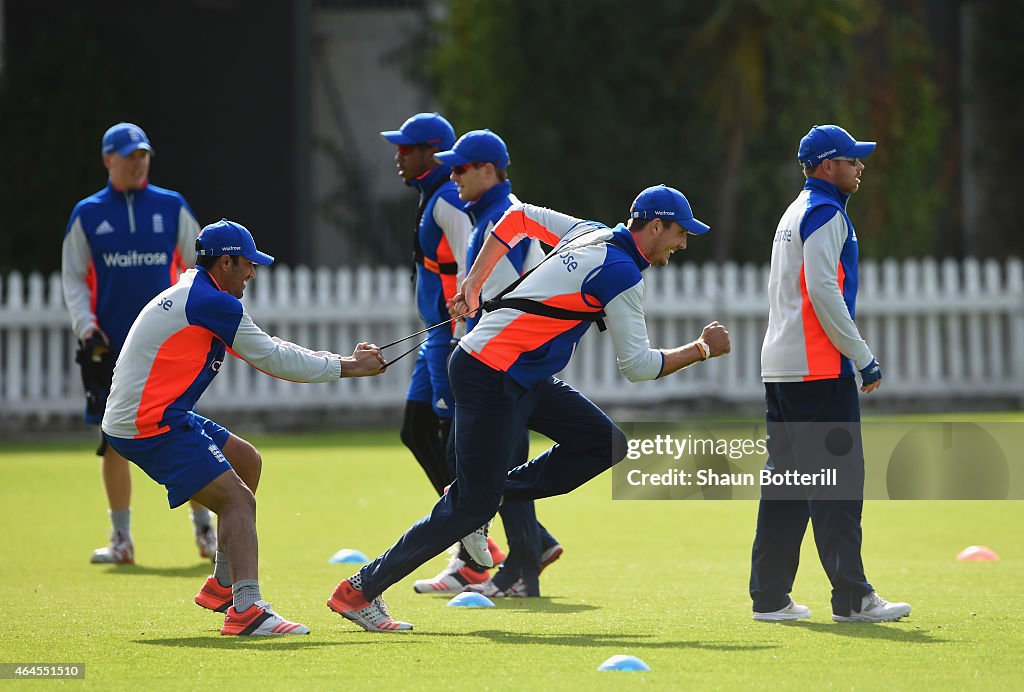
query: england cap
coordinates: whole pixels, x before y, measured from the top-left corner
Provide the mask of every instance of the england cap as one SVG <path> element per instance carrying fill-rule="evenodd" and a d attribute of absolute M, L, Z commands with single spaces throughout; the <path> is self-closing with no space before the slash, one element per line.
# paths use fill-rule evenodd
<path fill-rule="evenodd" d="M 222 219 L 203 228 L 196 240 L 196 250 L 198 256 L 213 256 L 236 255 L 241 256 L 259 265 L 270 265 L 275 261 L 273 256 L 258 251 L 252 235 L 244 226 L 226 219 Z"/>
<path fill-rule="evenodd" d="M 506 144 L 499 136 L 488 129 L 468 131 L 459 139 L 449 151 L 443 151 L 435 154 L 435 158 L 445 164 L 454 166 L 472 163 L 491 163 L 497 168 L 504 169 L 508 167 L 510 159 Z"/>
<path fill-rule="evenodd" d="M 101 153 L 105 155 L 115 153 L 121 156 L 126 156 L 139 149 L 154 152 L 144 131 L 139 127 L 131 123 L 121 122 L 109 128 L 105 133 L 102 140 Z"/>
<path fill-rule="evenodd" d="M 643 219 L 660 218 L 669 219 L 680 224 L 685 230 L 696 235 L 700 235 L 705 233 L 711 228 L 695 218 L 689 203 L 685 196 L 676 189 L 661 184 L 644 189 L 635 199 L 630 210 L 630 217 Z"/>
<path fill-rule="evenodd" d="M 798 158 L 801 164 L 806 167 L 812 167 L 819 164 L 824 160 L 839 156 L 853 158 L 865 158 L 876 148 L 876 142 L 862 142 L 855 139 L 844 129 L 836 125 L 829 124 L 812 127 L 810 131 L 801 139 L 798 151 Z"/>
<path fill-rule="evenodd" d="M 406 120 L 398 131 L 381 131 L 381 137 L 395 145 L 406 145 L 427 144 L 434 145 L 443 150 L 451 147 L 455 141 L 455 133 L 453 127 L 444 117 L 437 113 L 419 113 Z"/>

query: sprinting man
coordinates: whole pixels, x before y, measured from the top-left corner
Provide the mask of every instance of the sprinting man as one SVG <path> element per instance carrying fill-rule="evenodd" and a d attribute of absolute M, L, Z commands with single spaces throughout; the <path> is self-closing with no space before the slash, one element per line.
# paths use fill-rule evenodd
<path fill-rule="evenodd" d="M 251 444 L 193 410 L 196 404 L 222 366 L 227 350 L 267 374 L 299 382 L 330 382 L 342 377 L 377 375 L 385 363 L 377 347 L 361 342 L 350 357 L 310 350 L 265 334 L 252 320 L 241 302 L 247 283 L 256 276 L 256 265 L 270 265 L 274 257 L 258 251 L 249 231 L 239 224 L 224 219 L 204 228 L 196 241 L 197 267 L 186 272 L 176 285 L 161 292 L 145 306 L 130 330 L 113 373 L 113 383 L 101 426 L 109 444 L 166 488 L 171 509 L 193 498 L 217 514 L 219 546 L 213 575 L 208 578 L 194 601 L 206 609 L 226 613 L 221 635 L 269 635 L 308 634 L 307 626 L 282 619 L 262 598 L 257 576 L 256 491 L 262 467 L 261 456 Z"/>
<path fill-rule="evenodd" d="M 631 206 L 629 222 L 612 228 L 532 205 L 513 205 L 493 230 L 450 308 L 454 315 L 474 314 L 484 282 L 500 259 L 525 236 L 555 245 L 555 251 L 513 288 L 492 300 L 492 308 L 461 341 L 451 357 L 449 371 L 456 403 L 455 440 L 458 478 L 429 514 L 411 527 L 391 549 L 339 584 L 327 604 L 331 609 L 369 631 L 411 630 L 413 625 L 391 619 L 380 594 L 459 537 L 478 535 L 478 529 L 492 518 L 501 503 L 535 499 L 567 493 L 611 467 L 626 455 L 626 436 L 599 408 L 579 392 L 552 376 L 566 365 L 584 333 L 595 323 L 606 327 L 613 342 L 620 371 L 631 381 L 653 380 L 731 350 L 728 332 L 717 321 L 705 327 L 697 341 L 673 349 L 651 349 L 643 311 L 643 271 L 649 266 L 666 266 L 672 253 L 685 248 L 689 234 L 705 234 L 709 227 L 695 218 L 688 202 L 680 191 L 661 185 L 642 190 Z M 527 463 L 508 471 L 524 426 L 550 437 L 556 444 Z M 462 539 L 473 558 L 486 559 L 486 542 Z"/>

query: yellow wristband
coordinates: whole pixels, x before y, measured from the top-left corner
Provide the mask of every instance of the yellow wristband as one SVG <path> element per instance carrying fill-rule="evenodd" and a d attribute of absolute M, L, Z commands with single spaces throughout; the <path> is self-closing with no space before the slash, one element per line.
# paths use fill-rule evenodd
<path fill-rule="evenodd" d="M 698 349 L 702 361 L 707 360 L 710 356 L 710 350 L 707 344 L 701 339 L 699 339 L 693 343 Z"/>

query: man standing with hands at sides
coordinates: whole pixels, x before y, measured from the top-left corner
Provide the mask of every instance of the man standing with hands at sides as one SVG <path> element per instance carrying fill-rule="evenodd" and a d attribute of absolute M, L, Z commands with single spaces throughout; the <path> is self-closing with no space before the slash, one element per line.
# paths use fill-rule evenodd
<path fill-rule="evenodd" d="M 846 209 L 850 196 L 858 190 L 865 167 L 862 161 L 875 150 L 875 142 L 859 142 L 837 125 L 814 126 L 800 142 L 798 155 L 806 180 L 802 191 L 782 216 L 774 236 L 769 283 L 769 322 L 762 349 L 762 377 L 765 383 L 769 457 L 766 468 L 777 471 L 818 469 L 828 463 L 815 427 L 837 426 L 849 432 L 853 444 L 847 458 L 852 478 L 839 478 L 841 498 L 823 499 L 828 493 L 813 487 L 803 498 L 767 487 L 762 490 L 753 549 L 749 591 L 753 602 L 753 618 L 764 622 L 809 618 L 810 610 L 790 597 L 799 562 L 800 548 L 809 519 L 812 524 L 819 557 L 832 586 L 831 604 L 834 621 L 886 622 L 898 620 L 912 611 L 907 603 L 890 603 L 879 597 L 865 577 L 861 554 L 864 463 L 860 429 L 860 407 L 855 374 L 861 372 L 861 392 L 870 393 L 882 385 L 882 370 L 855 324 L 858 260 L 857 236 Z"/>
<path fill-rule="evenodd" d="M 360 343 L 350 357 L 308 349 L 267 335 L 252 320 L 241 302 L 247 282 L 255 277 L 257 265 L 270 265 L 274 258 L 258 250 L 249 231 L 239 224 L 224 219 L 204 228 L 197 240 L 198 267 L 187 271 L 176 285 L 162 292 L 145 306 L 129 333 L 116 369 L 101 427 L 110 445 L 166 488 L 171 509 L 193 498 L 218 514 L 219 545 L 214 576 L 210 576 L 195 599 L 200 606 L 226 614 L 221 635 L 265 635 L 308 634 L 308 627 L 282 619 L 263 601 L 257 579 L 256 491 L 262 466 L 261 456 L 251 444 L 195 412 L 196 403 L 221 368 L 227 350 L 269 375 L 298 382 L 329 382 L 340 378 L 380 374 L 386 362 L 375 345 Z"/>
<path fill-rule="evenodd" d="M 631 207 L 629 222 L 612 228 L 532 205 L 513 205 L 492 231 L 450 307 L 453 315 L 473 314 L 479 306 L 479 294 L 492 269 L 508 251 L 527 236 L 555 246 L 554 252 L 494 304 L 471 332 L 461 339 L 450 360 L 449 370 L 456 402 L 457 479 L 428 515 L 411 527 L 392 548 L 338 585 L 327 606 L 370 632 L 412 630 L 412 625 L 391 619 L 380 594 L 460 537 L 474 558 L 486 559 L 486 542 L 472 540 L 505 502 L 532 500 L 568 493 L 620 461 L 626 454 L 626 436 L 599 408 L 579 392 L 553 376 L 566 365 L 586 330 L 594 323 L 610 332 L 620 371 L 631 381 L 652 380 L 730 351 L 729 333 L 717 321 L 705 327 L 697 341 L 673 349 L 651 349 L 643 309 L 643 269 L 667 264 L 672 253 L 686 248 L 688 235 L 706 233 L 709 227 L 695 218 L 687 200 L 678 190 L 661 185 L 642 190 Z M 557 444 L 532 460 L 509 471 L 524 426 L 548 436 Z"/>
<path fill-rule="evenodd" d="M 512 184 L 506 173 L 511 160 L 505 141 L 489 130 L 474 130 L 463 135 L 450 150 L 434 155 L 438 161 L 451 167 L 451 177 L 457 186 L 459 198 L 467 203 L 466 210 L 473 223 L 465 264 L 467 271 L 471 270 L 486 238 L 507 209 L 520 201 L 512 194 Z M 545 566 L 559 557 L 563 551 L 557 540 L 538 523 L 533 501 L 505 503 L 500 510 L 509 549 L 505 562 L 491 580 L 477 584 L 464 582 L 458 573 L 448 574 L 450 569 L 431 580 L 417 580 L 413 589 L 422 593 L 471 590 L 493 597 L 517 597 L 540 596 L 539 575 Z M 493 297 L 542 260 L 544 255 L 539 242 L 528 238 L 519 243 L 499 260 L 482 288 L 484 297 Z M 514 467 L 529 460 L 529 431 L 524 427 L 512 463 Z M 465 319 L 467 333 L 479 320 L 479 315 L 471 315 Z M 454 446 L 449 444 L 449 464 L 454 466 Z"/>
<path fill-rule="evenodd" d="M 471 224 L 451 177 L 451 166 L 435 161 L 434 154 L 451 148 L 456 138 L 452 125 L 439 113 L 419 113 L 408 118 L 399 129 L 380 133 L 383 138 L 396 146 L 395 161 L 398 174 L 405 184 L 419 192 L 420 197 L 413 235 L 415 293 L 418 313 L 426 328 L 449 320 L 446 304 L 456 294 L 458 283 L 465 277 L 465 259 Z M 452 423 L 453 401 L 447 370 L 456 324 L 452 322 L 432 330 L 418 352 L 407 394 L 400 438 L 413 454 L 439 496 L 454 477 L 447 460 L 445 451 Z M 430 582 L 444 591 L 461 591 L 464 584 L 485 582 L 490 574 L 486 568 L 473 562 L 459 547 L 443 572 Z M 492 542 L 492 557 L 504 557 Z"/>
<path fill-rule="evenodd" d="M 120 123 L 108 129 L 102 139 L 101 156 L 109 177 L 107 187 L 77 203 L 67 227 L 62 250 L 62 279 L 65 299 L 80 346 L 76 359 L 82 368 L 87 397 L 84 422 L 98 426 L 104 409 L 113 367 L 132 323 L 144 305 L 158 293 L 176 282 L 179 274 L 195 263 L 194 243 L 200 228 L 189 206 L 179 193 L 149 183 L 152 148 L 144 131 L 132 123 Z M 112 527 L 110 544 L 92 552 L 91 563 L 134 563 L 134 548 L 130 524 L 131 477 L 129 463 L 102 439 L 96 454 L 102 457 L 102 475 L 108 499 Z M 200 557 L 213 559 L 217 546 L 209 510 L 192 501 L 191 514 Z"/>

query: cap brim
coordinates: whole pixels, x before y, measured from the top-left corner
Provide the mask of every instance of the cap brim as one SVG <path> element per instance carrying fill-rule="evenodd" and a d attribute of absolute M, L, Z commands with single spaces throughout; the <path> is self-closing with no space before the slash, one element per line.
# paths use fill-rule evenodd
<path fill-rule="evenodd" d="M 275 259 L 274 257 L 257 250 L 255 252 L 243 255 L 247 259 L 258 265 L 270 265 L 274 263 Z"/>
<path fill-rule="evenodd" d="M 849 150 L 846 155 L 853 158 L 864 158 L 870 155 L 874 150 L 876 146 L 876 142 L 856 142 Z"/>
<path fill-rule="evenodd" d="M 710 230 L 710 226 L 707 225 L 695 218 L 683 219 L 682 220 L 676 219 L 681 226 L 690 233 L 697 235 L 701 235 L 704 234 Z"/>
<path fill-rule="evenodd" d="M 405 135 L 400 131 L 383 131 L 379 134 L 387 141 L 396 145 L 411 145 L 418 144 L 413 139 Z"/>
<path fill-rule="evenodd" d="M 468 164 L 474 162 L 452 150 L 435 153 L 434 158 L 443 164 L 452 166 Z"/>
<path fill-rule="evenodd" d="M 117 154 L 123 157 L 126 157 L 138 149 L 142 149 L 153 153 L 152 146 L 145 142 L 132 142 L 127 144 L 116 151 Z"/>

